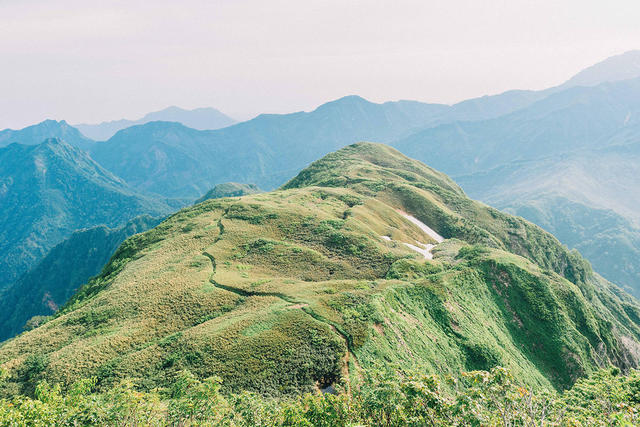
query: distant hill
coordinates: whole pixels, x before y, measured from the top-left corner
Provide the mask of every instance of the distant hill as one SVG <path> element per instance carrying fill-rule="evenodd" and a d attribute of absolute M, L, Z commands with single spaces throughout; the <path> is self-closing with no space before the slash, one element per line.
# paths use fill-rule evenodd
<path fill-rule="evenodd" d="M 228 197 L 237 197 L 251 194 L 255 194 L 263 192 L 255 185 L 229 182 L 216 185 L 216 186 L 195 202 L 196 203 L 200 203 L 206 200 Z"/>
<path fill-rule="evenodd" d="M 0 246 L 0 289 L 11 283 L 28 270 L 46 253 L 76 230 L 102 224 L 112 227 L 116 227 L 141 214 L 160 216 L 172 211 L 167 204 L 141 195 L 132 190 L 121 180 L 97 164 L 84 152 L 60 140 L 50 139 L 38 145 L 13 144 L 0 149 Z"/>
<path fill-rule="evenodd" d="M 625 80 L 640 77 L 640 50 L 633 50 L 622 54 L 611 57 L 583 70 L 574 76 L 562 85 L 563 88 L 574 86 L 595 86 L 607 82 Z"/>
<path fill-rule="evenodd" d="M 105 142 L 96 144 L 91 155 L 102 165 L 124 179 L 136 189 L 169 197 L 198 197 L 215 183 L 228 181 L 253 182 L 262 188 L 272 189 L 283 183 L 315 158 L 354 142 L 373 139 L 388 142 L 409 135 L 426 126 L 454 120 L 459 117 L 491 117 L 529 103 L 533 98 L 526 93 L 514 92 L 451 106 L 405 101 L 376 104 L 357 96 L 348 96 L 322 105 L 313 111 L 279 115 L 265 114 L 248 121 L 215 131 L 198 131 L 176 123 L 154 122 L 122 130 Z"/>
<path fill-rule="evenodd" d="M 38 380 L 71 384 L 79 378 L 96 378 L 99 389 L 103 391 L 129 377 L 143 391 L 170 386 L 180 372 L 189 371 L 197 378 L 220 377 L 225 391 L 256 391 L 272 398 L 317 391 L 330 386 L 357 387 L 364 375 L 379 373 L 381 364 L 398 369 L 420 369 L 420 373 L 458 376 L 460 372 L 506 366 L 519 383 L 540 389 L 563 389 L 603 366 L 613 365 L 625 370 L 637 367 L 640 342 L 640 303 L 593 272 L 587 261 L 535 225 L 471 200 L 448 176 L 381 144 L 361 143 L 342 148 L 311 164 L 276 192 L 233 198 L 208 200 L 174 214 L 153 229 L 125 240 L 100 275 L 81 288 L 50 321 L 0 345 L 0 360 L 7 373 L 0 394 L 30 393 Z"/>
<path fill-rule="evenodd" d="M 118 131 L 131 126 L 143 124 L 154 121 L 158 121 L 177 122 L 194 129 L 205 130 L 217 129 L 229 126 L 237 122 L 215 108 L 199 108 L 191 110 L 187 110 L 174 106 L 162 110 L 146 114 L 143 118 L 136 120 L 127 120 L 125 119 L 113 121 L 103 122 L 99 124 L 79 124 L 75 126 L 86 135 L 96 140 L 104 141 L 110 138 Z"/>
<path fill-rule="evenodd" d="M 393 143 L 398 148 L 451 174 L 471 196 L 495 206 L 523 216 L 553 232 L 566 244 L 580 249 L 607 278 L 632 288 L 636 295 L 640 295 L 640 264 L 636 261 L 640 250 L 639 226 L 640 220 L 640 78 L 587 87 L 575 87 L 554 93 L 524 109 L 491 120 L 459 122 L 429 128 Z"/>
<path fill-rule="evenodd" d="M 513 161 L 535 159 L 585 149 L 602 147 L 608 145 L 607 139 L 626 127 L 640 123 L 640 78 L 631 80 L 604 84 L 594 87 L 576 87 L 552 94 L 545 98 L 515 112 L 489 120 L 456 122 L 429 128 L 394 142 L 394 146 L 422 160 L 427 160 L 453 176 L 485 170 Z"/>
<path fill-rule="evenodd" d="M 94 142 L 81 133 L 78 129 L 70 125 L 65 121 L 46 120 L 38 124 L 34 125 L 18 130 L 7 129 L 0 131 L 0 147 L 6 146 L 12 143 L 17 143 L 27 145 L 37 145 L 46 139 L 51 138 L 57 138 L 63 140 L 76 147 L 86 150 L 90 149 Z"/>
<path fill-rule="evenodd" d="M 73 295 L 79 287 L 98 274 L 124 240 L 134 234 L 148 230 L 158 224 L 161 220 L 148 216 L 140 216 L 121 227 L 113 229 L 103 225 L 75 232 L 65 240 L 57 245 L 32 269 L 23 275 L 0 295 L 0 341 L 13 337 L 21 332 L 29 320 L 35 316 L 50 316 Z M 37 317 L 33 323 L 37 325 Z"/>
<path fill-rule="evenodd" d="M 252 120 L 214 131 L 198 131 L 176 123 L 154 122 L 122 130 L 107 141 L 97 144 L 92 151 L 92 156 L 102 165 L 124 179 L 136 189 L 169 197 L 198 197 L 218 182 L 253 182 L 262 188 L 272 188 L 283 183 L 316 157 L 355 141 L 375 137 L 386 141 L 407 134 L 442 110 L 442 106 L 407 102 L 375 104 L 358 97 L 351 96 L 326 104 L 309 113 L 302 112 L 283 115 L 262 115 Z"/>

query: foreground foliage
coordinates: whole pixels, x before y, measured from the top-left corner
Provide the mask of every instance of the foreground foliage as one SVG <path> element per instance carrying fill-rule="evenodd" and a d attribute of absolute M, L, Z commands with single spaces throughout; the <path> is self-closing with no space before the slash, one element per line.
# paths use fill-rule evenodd
<path fill-rule="evenodd" d="M 588 378 L 580 380 L 570 389 L 562 393 L 533 391 L 518 384 L 505 368 L 495 368 L 490 371 L 463 372 L 458 379 L 433 375 L 403 373 L 387 369 L 365 374 L 351 390 L 335 394 L 306 394 L 294 399 L 267 399 L 255 393 L 222 394 L 220 378 L 214 377 L 201 381 L 187 371 L 179 372 L 171 388 L 145 392 L 139 392 L 131 381 L 125 381 L 104 393 L 92 393 L 96 379 L 81 380 L 64 392 L 59 385 L 41 382 L 35 392 L 35 397 L 18 396 L 0 401 L 0 425 L 134 425 L 176 425 L 275 426 L 401 426 L 448 425 L 473 426 L 496 425 L 505 426 L 522 425 L 526 426 L 635 425 L 640 421 L 640 372 L 634 371 L 625 376 L 616 368 L 603 369 Z"/>

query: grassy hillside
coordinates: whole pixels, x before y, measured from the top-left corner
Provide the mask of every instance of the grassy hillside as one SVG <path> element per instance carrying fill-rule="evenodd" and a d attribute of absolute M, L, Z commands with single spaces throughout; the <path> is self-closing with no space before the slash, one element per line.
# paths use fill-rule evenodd
<path fill-rule="evenodd" d="M 123 226 L 116 228 L 109 228 L 104 225 L 74 232 L 71 236 L 56 246 L 33 268 L 23 275 L 0 295 L 0 341 L 13 337 L 27 328 L 32 328 L 54 313 L 84 284 L 92 277 L 98 274 L 109 260 L 111 256 L 124 240 L 131 235 L 148 230 L 159 223 L 160 219 L 145 215 L 133 219 Z"/>
<path fill-rule="evenodd" d="M 468 199 L 456 184 L 444 175 L 384 145 L 361 143 L 339 150 L 312 164 L 278 191 L 232 199 L 209 200 L 176 213 L 154 229 L 126 240 L 100 275 L 86 284 L 51 321 L 0 346 L 0 364 L 7 372 L 3 394 L 29 393 L 40 379 L 69 384 L 80 378 L 96 376 L 102 389 L 130 376 L 144 389 L 172 384 L 180 371 L 187 369 L 199 377 L 219 376 L 229 391 L 250 390 L 273 396 L 295 394 L 340 383 L 347 386 L 383 363 L 430 373 L 447 373 L 504 366 L 532 388 L 567 388 L 579 378 L 611 363 L 624 369 L 637 366 L 640 332 L 640 306 L 623 292 L 591 272 L 589 264 L 538 227 Z M 407 217 L 408 213 L 447 239 L 440 244 Z M 433 261 L 407 246 L 433 245 Z"/>
<path fill-rule="evenodd" d="M 509 163 L 485 172 L 458 177 L 456 181 L 472 196 L 500 209 L 522 216 L 544 228 L 570 247 L 578 249 L 593 265 L 595 269 L 608 279 L 630 290 L 636 296 L 640 295 L 640 265 L 638 261 L 640 253 L 640 193 L 638 189 L 640 170 L 640 144 L 636 143 L 638 130 L 638 125 L 627 127 L 611 136 L 611 146 L 593 150 L 583 150 L 567 155 L 536 160 Z"/>
<path fill-rule="evenodd" d="M 228 197 L 238 197 L 253 194 L 261 193 L 262 191 L 254 184 L 248 184 L 230 182 L 217 185 L 200 198 L 195 203 L 200 203 L 206 200 Z"/>

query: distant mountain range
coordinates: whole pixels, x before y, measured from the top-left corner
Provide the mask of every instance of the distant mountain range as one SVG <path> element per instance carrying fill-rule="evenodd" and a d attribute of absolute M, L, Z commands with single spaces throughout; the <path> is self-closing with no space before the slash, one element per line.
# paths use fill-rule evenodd
<path fill-rule="evenodd" d="M 252 182 L 265 189 L 274 189 L 315 158 L 355 141 L 368 140 L 390 142 L 412 134 L 422 128 L 465 118 L 482 119 L 511 111 L 534 101 L 539 96 L 525 92 L 510 92 L 505 94 L 482 98 L 450 106 L 409 101 L 388 102 L 381 104 L 372 103 L 358 96 L 349 96 L 324 104 L 311 112 L 261 115 L 251 120 L 222 129 L 210 131 L 200 131 L 188 128 L 178 123 L 154 122 L 128 128 L 119 132 L 106 142 L 98 143 L 91 148 L 91 155 L 101 164 L 140 191 L 158 194 L 167 197 L 197 197 L 217 183 L 229 181 Z"/>
<path fill-rule="evenodd" d="M 124 182 L 100 166 L 83 151 L 57 139 L 49 139 L 38 145 L 13 144 L 0 149 L 0 236 L 0 289 L 4 288 L 33 266 L 54 246 L 70 235 L 73 231 L 102 224 L 112 227 L 116 227 L 141 214 L 149 214 L 160 217 L 176 209 L 163 201 L 144 196 L 134 191 Z"/>
<path fill-rule="evenodd" d="M 13 143 L 17 143 L 25 145 L 37 145 L 41 143 L 46 139 L 55 138 L 63 140 L 67 143 L 84 150 L 89 150 L 94 142 L 81 133 L 78 129 L 70 125 L 65 121 L 46 120 L 41 123 L 23 128 L 19 130 L 6 129 L 0 131 L 0 148 Z"/>
<path fill-rule="evenodd" d="M 20 130 L 0 131 L 0 146 L 16 142 L 35 146 L 48 137 L 61 138 L 71 144 L 50 159 L 70 158 L 62 163 L 70 167 L 64 178 L 43 181 L 37 176 L 46 176 L 27 147 L 7 146 L 0 163 L 0 202 L 9 207 L 0 214 L 0 235 L 3 239 L 1 250 L 11 256 L 13 267 L 0 263 L 0 276 L 5 284 L 11 283 L 43 257 L 49 249 L 77 229 L 102 224 L 117 226 L 140 214 L 162 215 L 199 197 L 222 182 L 253 183 L 267 190 L 276 188 L 316 158 L 359 140 L 384 141 L 423 161 L 454 176 L 471 196 L 529 219 L 556 233 L 564 243 L 581 250 L 606 277 L 629 287 L 640 296 L 640 225 L 639 160 L 635 144 L 640 142 L 640 88 L 637 50 L 605 60 L 582 72 L 561 85 L 541 91 L 516 90 L 448 105 L 403 101 L 376 104 L 352 95 L 322 105 L 313 111 L 284 114 L 265 114 L 243 123 L 216 122 L 216 109 L 185 110 L 172 108 L 149 114 L 139 121 L 117 121 L 82 128 L 85 133 L 105 142 L 95 142 L 64 121 L 48 121 Z M 106 215 L 104 207 L 88 195 L 104 191 L 122 201 L 107 204 L 114 214 Z M 77 182 L 93 182 L 100 191 L 75 189 Z M 126 127 L 107 139 L 104 135 L 131 124 L 158 119 L 167 119 Z M 197 130 L 185 124 L 201 128 L 227 126 L 216 130 Z M 180 198 L 172 203 L 166 198 Z"/>
<path fill-rule="evenodd" d="M 136 120 L 126 120 L 126 119 L 104 122 L 97 124 L 79 124 L 74 126 L 85 135 L 95 140 L 103 141 L 109 139 L 117 132 L 131 126 L 143 124 L 154 121 L 158 121 L 177 122 L 194 129 L 205 130 L 217 129 L 229 126 L 237 122 L 235 120 L 214 108 L 199 108 L 191 110 L 187 110 L 174 106 L 162 110 L 146 114 L 143 118 Z"/>
<path fill-rule="evenodd" d="M 562 88 L 577 86 L 595 86 L 605 82 L 625 80 L 640 77 L 640 50 L 633 50 L 622 54 L 611 57 L 580 72 L 563 84 Z"/>

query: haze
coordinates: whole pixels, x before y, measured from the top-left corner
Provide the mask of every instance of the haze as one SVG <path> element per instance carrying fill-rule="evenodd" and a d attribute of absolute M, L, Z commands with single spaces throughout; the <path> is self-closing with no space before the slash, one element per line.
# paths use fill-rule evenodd
<path fill-rule="evenodd" d="M 611 3 L 579 0 L 551 1 L 348 1 L 157 1 L 153 2 L 123 1 L 102 2 L 72 1 L 0 1 L 0 59 L 0 128 L 18 128 L 50 118 L 76 123 L 140 117 L 147 112 L 173 105 L 189 108 L 211 106 L 242 120 L 261 112 L 287 112 L 312 109 L 319 104 L 349 94 L 358 94 L 376 102 L 405 99 L 448 103 L 516 88 L 539 89 L 559 84 L 578 71 L 609 56 L 640 47 L 640 2 L 627 0 Z"/>

